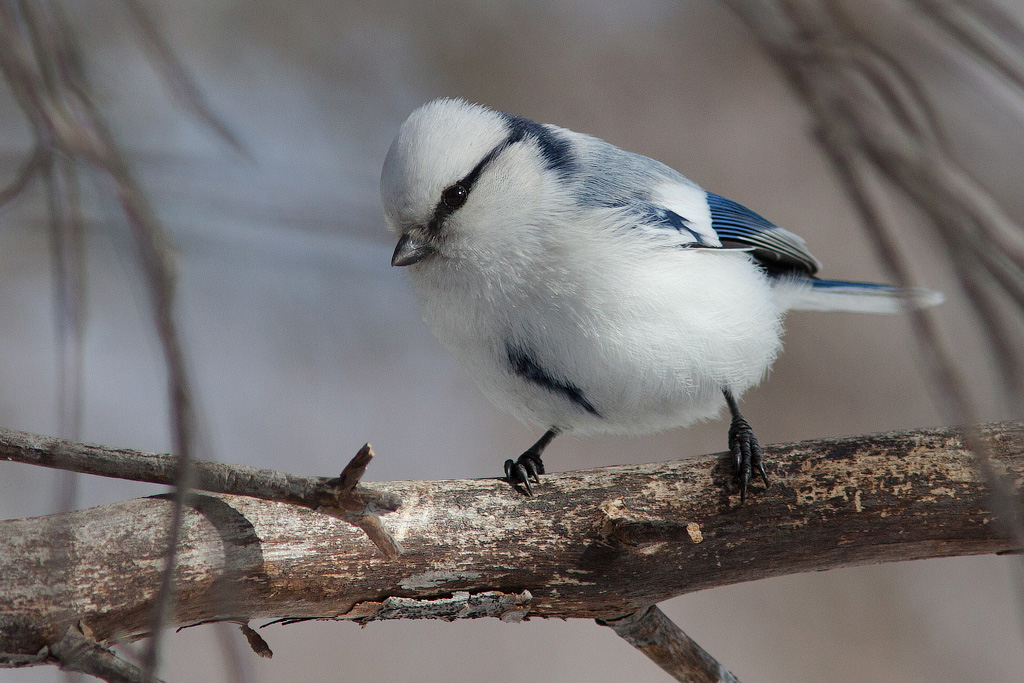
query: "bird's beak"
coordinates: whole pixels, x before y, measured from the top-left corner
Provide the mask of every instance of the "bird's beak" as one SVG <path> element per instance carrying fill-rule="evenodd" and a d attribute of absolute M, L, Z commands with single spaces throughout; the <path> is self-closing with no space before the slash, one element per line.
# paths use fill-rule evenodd
<path fill-rule="evenodd" d="M 401 267 L 412 265 L 435 253 L 434 247 L 425 242 L 422 238 L 418 238 L 409 233 L 406 233 L 402 235 L 397 244 L 391 260 L 391 265 Z"/>

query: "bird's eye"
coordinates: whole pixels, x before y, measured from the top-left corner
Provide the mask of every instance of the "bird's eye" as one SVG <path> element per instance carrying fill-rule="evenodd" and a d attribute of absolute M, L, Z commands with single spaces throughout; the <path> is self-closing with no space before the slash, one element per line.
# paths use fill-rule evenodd
<path fill-rule="evenodd" d="M 468 190 L 461 184 L 455 184 L 445 189 L 442 193 L 442 200 L 446 207 L 452 210 L 457 209 L 464 205 L 468 197 Z"/>

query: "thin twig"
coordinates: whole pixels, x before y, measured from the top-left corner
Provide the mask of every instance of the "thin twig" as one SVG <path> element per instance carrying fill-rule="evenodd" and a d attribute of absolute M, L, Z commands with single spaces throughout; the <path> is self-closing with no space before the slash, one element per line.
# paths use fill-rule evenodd
<path fill-rule="evenodd" d="M 847 4 L 840 0 L 826 0 L 824 7 L 830 14 L 840 34 L 846 36 L 855 54 L 863 56 L 859 67 L 872 82 L 880 93 L 892 92 L 893 96 L 888 98 L 883 94 L 883 99 L 889 100 L 890 109 L 923 140 L 931 143 L 945 151 L 948 150 L 948 141 L 943 124 L 935 107 L 922 85 L 906 66 L 873 34 L 860 28 L 849 13 Z"/>
<path fill-rule="evenodd" d="M 1024 93 L 1024 66 L 1020 59 L 1021 38 L 1024 34 L 1009 15 L 987 2 L 951 2 L 947 0 L 911 0 L 923 16 L 939 25 L 966 50 L 973 54 L 978 62 L 984 64 L 1003 77 Z M 996 38 L 999 30 L 1011 34 L 1003 44 Z"/>
<path fill-rule="evenodd" d="M 174 565 L 194 449 L 195 416 L 183 350 L 174 322 L 176 275 L 173 248 L 94 102 L 73 28 L 59 5 L 44 1 L 0 0 L 0 67 L 34 131 L 38 150 L 25 164 L 16 180 L 0 194 L 3 202 L 19 194 L 41 168 L 49 169 L 51 212 L 54 228 L 54 270 L 61 357 L 61 433 L 76 437 L 80 419 L 81 343 L 84 291 L 84 266 L 81 246 L 82 224 L 77 204 L 76 163 L 83 161 L 108 174 L 135 236 L 147 278 L 155 321 L 167 368 L 175 452 L 174 501 L 159 600 L 154 601 L 151 638 L 144 656 L 145 678 L 151 678 L 157 666 L 161 628 L 173 596 Z M 142 41 L 171 89 L 186 108 L 240 152 L 246 153 L 237 136 L 214 114 L 142 6 L 132 0 L 124 2 L 140 31 Z"/>
<path fill-rule="evenodd" d="M 879 207 L 871 174 L 877 171 L 930 216 L 952 259 L 961 270 L 970 266 L 954 236 L 956 230 L 974 225 L 1024 274 L 1024 232 L 981 185 L 936 146 L 920 139 L 900 126 L 898 116 L 858 89 L 856 83 L 834 67 L 827 54 L 807 44 L 806 36 L 815 36 L 827 22 L 812 6 L 790 0 L 780 0 L 781 15 L 761 11 L 765 5 L 751 0 L 724 0 L 749 26 L 809 109 L 817 125 L 818 139 L 836 169 L 844 186 L 857 209 L 880 262 L 891 279 L 901 287 L 913 286 L 910 270 Z M 907 311 L 938 400 L 949 422 L 965 425 L 976 423 L 976 411 L 956 362 L 942 344 L 932 312 L 918 308 Z M 1024 542 L 1024 518 L 992 467 L 990 454 L 972 429 L 965 429 L 965 437 L 993 491 L 995 508 L 1019 544 Z M 845 39 L 842 34 L 830 36 L 832 42 Z"/>
<path fill-rule="evenodd" d="M 57 339 L 59 432 L 62 437 L 72 440 L 79 440 L 81 432 L 82 396 L 82 363 L 85 308 L 84 228 L 82 219 L 76 170 L 72 161 L 62 156 L 44 170 L 51 218 L 51 257 L 54 285 L 54 304 Z M 74 509 L 76 496 L 76 480 L 72 477 L 64 479 L 58 489 L 56 499 L 58 512 Z"/>
<path fill-rule="evenodd" d="M 108 175 L 136 237 L 147 277 L 156 328 L 163 347 L 168 376 L 174 446 L 177 456 L 173 507 L 168 535 L 168 547 L 159 600 L 154 603 L 152 622 L 154 636 L 149 642 L 144 664 L 147 679 L 152 677 L 158 659 L 161 625 L 165 619 L 172 599 L 174 566 L 194 447 L 195 418 L 184 355 L 174 321 L 174 296 L 176 285 L 176 268 L 171 244 L 101 115 L 90 99 L 78 47 L 68 23 L 56 20 L 56 12 L 47 13 L 30 4 L 23 5 L 24 24 L 19 24 L 18 13 L 8 4 L 0 2 L 0 32 L 5 40 L 0 55 L 0 66 L 23 108 L 34 123 L 42 143 L 50 145 L 70 157 L 84 161 Z M 19 31 L 22 26 L 32 39 L 29 45 Z"/>
<path fill-rule="evenodd" d="M 45 165 L 48 152 L 43 148 L 37 145 L 29 156 L 23 161 L 14 178 L 8 185 L 0 189 L 0 207 L 8 204 L 23 193 L 39 175 L 41 168 Z"/>

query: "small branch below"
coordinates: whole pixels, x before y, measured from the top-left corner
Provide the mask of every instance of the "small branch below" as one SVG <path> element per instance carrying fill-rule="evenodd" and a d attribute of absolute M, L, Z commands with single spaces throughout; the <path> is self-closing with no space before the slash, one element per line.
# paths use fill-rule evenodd
<path fill-rule="evenodd" d="M 246 622 L 239 622 L 239 627 L 247 642 L 252 651 L 260 657 L 268 659 L 273 658 L 273 653 L 267 642 Z"/>
<path fill-rule="evenodd" d="M 688 636 L 654 604 L 632 614 L 617 619 L 607 620 L 598 619 L 597 623 L 611 628 L 620 636 L 644 654 L 677 680 L 686 683 L 740 683 L 730 672 Z"/>
<path fill-rule="evenodd" d="M 81 672 L 111 683 L 143 683 L 147 680 L 144 671 L 139 667 L 123 660 L 110 650 L 104 647 L 87 634 L 88 628 L 83 625 L 69 627 L 62 638 L 49 647 L 50 657 L 56 661 L 61 670 Z M 161 683 L 159 679 L 149 678 L 156 683 Z"/>

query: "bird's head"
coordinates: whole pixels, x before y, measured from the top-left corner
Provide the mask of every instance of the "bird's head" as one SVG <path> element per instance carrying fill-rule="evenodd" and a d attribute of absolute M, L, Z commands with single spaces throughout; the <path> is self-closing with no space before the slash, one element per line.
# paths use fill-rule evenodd
<path fill-rule="evenodd" d="M 544 214 L 557 210 L 559 203 L 558 185 L 574 163 L 571 143 L 562 130 L 458 100 L 445 98 L 432 101 L 415 110 L 401 127 L 385 159 L 381 179 L 382 202 L 388 225 L 400 236 L 391 263 L 396 266 L 407 266 L 436 259 L 455 260 L 481 258 L 514 250 L 528 250 L 536 227 Z"/>

